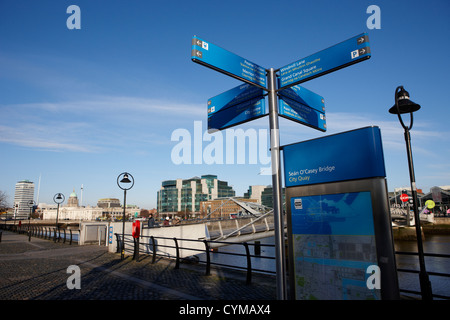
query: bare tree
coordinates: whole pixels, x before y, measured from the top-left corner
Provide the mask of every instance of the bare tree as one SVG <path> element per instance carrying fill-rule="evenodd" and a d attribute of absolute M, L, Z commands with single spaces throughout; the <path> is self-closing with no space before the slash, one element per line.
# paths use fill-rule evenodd
<path fill-rule="evenodd" d="M 7 194 L 3 191 L 0 190 L 0 212 L 5 211 L 8 207 Z"/>

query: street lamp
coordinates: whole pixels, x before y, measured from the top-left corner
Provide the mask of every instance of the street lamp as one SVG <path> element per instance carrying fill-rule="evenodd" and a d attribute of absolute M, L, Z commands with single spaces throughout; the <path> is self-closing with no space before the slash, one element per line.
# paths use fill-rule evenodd
<path fill-rule="evenodd" d="M 423 247 L 419 214 L 417 204 L 417 192 L 414 169 L 412 156 L 410 131 L 413 125 L 413 112 L 420 110 L 420 105 L 417 104 L 410 100 L 409 93 L 401 85 L 395 89 L 395 105 L 388 110 L 392 114 L 397 114 L 399 120 L 404 130 L 408 161 L 412 195 L 415 223 L 420 269 L 419 275 L 422 299 L 427 300 L 432 300 L 432 294 L 431 285 L 425 266 Z M 401 114 L 410 113 L 410 122 L 409 126 L 406 126 L 403 121 L 401 115 Z"/>
<path fill-rule="evenodd" d="M 28 219 L 29 220 L 28 229 L 29 241 L 31 241 L 31 232 L 30 225 L 32 210 L 35 204 L 36 203 L 32 200 L 31 200 L 27 203 L 30 210 L 30 213 Z"/>
<path fill-rule="evenodd" d="M 59 229 L 58 224 L 59 207 L 61 203 L 63 203 L 65 199 L 65 197 L 62 193 L 58 193 L 54 195 L 53 199 L 56 204 L 57 202 L 57 207 L 56 224 L 56 229 Z M 56 240 L 56 232 L 55 234 L 55 242 Z"/>
<path fill-rule="evenodd" d="M 124 195 L 123 216 L 123 221 L 122 238 L 121 259 L 122 261 L 124 258 L 125 246 L 124 241 L 125 221 L 126 200 L 126 191 L 130 189 L 134 186 L 134 179 L 132 175 L 130 173 L 124 172 L 119 175 L 117 179 L 117 185 L 118 185 L 120 189 L 124 190 Z M 131 181 L 130 179 L 131 176 Z"/>

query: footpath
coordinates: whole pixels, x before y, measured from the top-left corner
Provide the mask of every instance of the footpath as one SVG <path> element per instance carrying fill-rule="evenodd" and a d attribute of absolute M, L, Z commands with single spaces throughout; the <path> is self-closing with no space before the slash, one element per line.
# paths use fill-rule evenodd
<path fill-rule="evenodd" d="M 119 254 L 109 253 L 106 247 L 95 245 L 79 246 L 75 244 L 70 245 L 32 237 L 29 243 L 27 235 L 1 230 L 2 234 L 0 245 L 0 300 L 242 300 L 276 300 L 276 281 L 274 276 L 253 274 L 251 284 L 247 285 L 244 272 L 212 268 L 209 276 L 205 276 L 205 265 L 183 264 L 176 270 L 174 260 L 159 258 L 153 265 L 150 256 L 140 255 L 139 261 L 132 260 L 131 255 L 122 260 Z"/>

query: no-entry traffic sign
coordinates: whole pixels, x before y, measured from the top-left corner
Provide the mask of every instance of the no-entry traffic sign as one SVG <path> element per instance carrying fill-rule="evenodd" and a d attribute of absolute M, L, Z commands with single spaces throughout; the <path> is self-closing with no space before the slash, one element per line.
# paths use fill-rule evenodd
<path fill-rule="evenodd" d="M 409 196 L 406 194 L 401 194 L 400 199 L 402 202 L 407 202 L 409 200 Z"/>

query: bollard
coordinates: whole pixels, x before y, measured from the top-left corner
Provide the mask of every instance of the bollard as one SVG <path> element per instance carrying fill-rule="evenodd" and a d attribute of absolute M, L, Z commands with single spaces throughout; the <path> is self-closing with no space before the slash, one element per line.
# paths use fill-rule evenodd
<path fill-rule="evenodd" d="M 156 259 L 156 244 L 155 240 L 153 236 L 150 237 L 152 241 L 153 251 L 152 260 L 152 264 L 154 264 Z"/>
<path fill-rule="evenodd" d="M 206 258 L 207 260 L 206 267 L 206 271 L 205 275 L 210 275 L 210 248 L 208 242 L 205 240 L 203 240 L 203 241 L 205 245 Z"/>
<path fill-rule="evenodd" d="M 116 253 L 120 253 L 121 244 L 120 243 L 120 237 L 118 233 L 115 233 L 116 237 L 117 243 Z"/>
<path fill-rule="evenodd" d="M 173 239 L 175 243 L 176 251 L 176 262 L 175 269 L 179 269 L 179 248 L 178 243 L 176 238 L 174 237 Z"/>
<path fill-rule="evenodd" d="M 137 260 L 135 261 L 139 262 L 139 238 L 133 238 L 134 242 L 134 249 L 133 256 L 132 260 Z"/>
<path fill-rule="evenodd" d="M 254 246 L 254 253 L 256 256 L 260 256 L 261 254 L 261 242 L 259 241 L 255 241 Z"/>
<path fill-rule="evenodd" d="M 249 243 L 245 242 L 243 244 L 245 248 L 247 259 L 247 276 L 246 283 L 247 285 L 251 284 L 251 272 L 252 268 L 251 263 L 251 259 L 248 244 Z"/>

